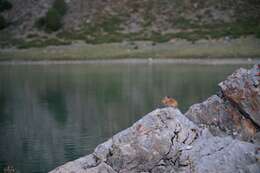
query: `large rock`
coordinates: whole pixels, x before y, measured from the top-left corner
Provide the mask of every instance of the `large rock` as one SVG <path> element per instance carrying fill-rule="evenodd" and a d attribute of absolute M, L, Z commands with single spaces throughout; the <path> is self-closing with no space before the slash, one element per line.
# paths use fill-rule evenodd
<path fill-rule="evenodd" d="M 145 116 L 131 127 L 117 134 L 106 142 L 98 146 L 97 147 L 92 155 L 73 162 L 76 164 L 69 163 L 52 171 L 55 172 L 68 172 L 82 170 L 89 171 L 89 169 L 100 169 L 107 166 L 107 171 L 110 168 L 117 172 L 135 172 L 150 171 L 163 160 L 172 159 L 173 163 L 179 156 L 179 150 L 192 144 L 200 134 L 201 130 L 184 116 L 178 109 L 172 108 L 167 108 L 163 109 L 158 109 Z M 102 163 L 104 165 L 100 168 L 98 167 Z M 94 165 L 92 167 L 88 165 Z"/>
<path fill-rule="evenodd" d="M 249 165 L 253 171 L 257 164 L 255 151 L 257 147 L 256 145 L 227 138 L 213 137 L 211 133 L 205 128 L 200 128 L 184 116 L 178 109 L 172 108 L 165 108 L 163 109 L 158 109 L 150 113 L 137 122 L 131 127 L 117 134 L 107 141 L 96 148 L 93 154 L 87 156 L 66 164 L 55 169 L 50 173 L 65 173 L 78 172 L 87 173 L 92 172 L 111 173 L 116 172 L 125 173 L 148 172 L 158 173 L 175 172 L 218 172 L 218 170 L 225 172 L 234 172 L 238 171 L 245 172 L 249 170 Z"/>
<path fill-rule="evenodd" d="M 254 139 L 258 136 L 255 134 L 259 131 L 260 119 L 260 89 L 259 82 L 260 78 L 256 76 L 256 75 L 259 70 L 256 65 L 252 70 L 241 69 L 238 70 L 231 75 L 224 81 L 219 84 L 221 90 L 219 96 L 215 95 L 212 96 L 202 103 L 196 104 L 190 107 L 188 111 L 185 114 L 189 119 L 198 124 L 202 124 L 207 126 L 214 136 L 232 135 L 237 138 L 242 140 L 249 141 L 254 140 L 259 141 L 259 139 Z"/>
<path fill-rule="evenodd" d="M 250 118 L 255 123 L 259 126 L 260 126 L 260 87 L 259 82 L 256 78 L 257 71 L 258 72 L 259 72 L 259 68 L 258 70 L 256 65 L 254 68 L 250 70 L 242 69 L 242 68 L 238 70 L 230 76 L 224 81 L 219 84 L 223 93 L 224 97 L 226 98 L 238 108 L 240 112 L 244 114 L 246 118 Z"/>
<path fill-rule="evenodd" d="M 225 101 L 218 96 L 217 95 L 213 95 L 205 101 L 201 103 L 192 105 L 189 109 L 185 114 L 189 119 L 198 124 L 204 125 L 209 128 L 209 129 L 214 136 L 220 136 L 231 135 L 239 139 L 248 141 L 252 140 L 255 136 L 256 132 L 256 128 L 250 120 L 245 118 L 229 101 Z"/>
<path fill-rule="evenodd" d="M 256 162 L 256 155 L 255 157 L 256 146 L 250 143 L 242 142 L 243 141 L 234 140 L 230 137 L 226 137 L 222 138 L 218 137 L 215 137 L 204 140 L 198 140 L 193 146 L 192 150 L 187 150 L 183 152 L 181 157 L 181 161 L 185 163 L 189 163 L 190 168 L 192 171 L 190 172 L 213 173 L 217 173 L 222 172 L 220 173 L 249 172 L 254 172 L 256 173 L 260 171 L 260 164 Z M 257 170 L 252 170 L 254 169 L 250 168 L 255 166 L 257 166 Z M 188 173 L 188 170 L 184 171 Z"/>

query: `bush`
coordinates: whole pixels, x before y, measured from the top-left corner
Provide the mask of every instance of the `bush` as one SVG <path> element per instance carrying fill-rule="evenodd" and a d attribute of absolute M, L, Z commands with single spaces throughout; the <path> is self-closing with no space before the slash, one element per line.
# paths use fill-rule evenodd
<path fill-rule="evenodd" d="M 67 9 L 67 5 L 64 0 L 55 0 L 53 6 L 53 8 L 57 10 L 61 16 L 64 16 L 66 13 Z"/>
<path fill-rule="evenodd" d="M 0 12 L 2 12 L 6 10 L 10 10 L 12 7 L 12 5 L 9 1 L 5 0 L 0 0 Z"/>
<path fill-rule="evenodd" d="M 46 30 L 49 31 L 56 31 L 60 29 L 62 25 L 61 20 L 62 19 L 61 16 L 57 10 L 53 8 L 51 8 L 47 13 L 45 20 L 46 24 Z"/>
<path fill-rule="evenodd" d="M 256 37 L 260 39 L 260 24 L 257 28 L 256 26 L 256 30 L 255 33 Z"/>
<path fill-rule="evenodd" d="M 62 26 L 62 18 L 65 14 L 67 9 L 67 6 L 64 0 L 55 0 L 51 9 L 49 9 L 45 17 L 42 17 L 38 19 L 35 23 L 35 26 L 40 29 L 42 29 L 44 28 L 45 30 L 50 32 L 59 30 Z"/>
<path fill-rule="evenodd" d="M 37 19 L 35 23 L 35 26 L 39 29 L 43 29 L 44 28 L 46 24 L 46 20 L 45 17 L 41 17 Z"/>
<path fill-rule="evenodd" d="M 69 41 L 60 40 L 55 38 L 51 38 L 51 39 L 42 40 L 38 39 L 34 39 L 29 41 L 24 41 L 21 43 L 17 45 L 17 48 L 21 49 L 25 49 L 34 47 L 39 48 L 46 47 L 51 45 L 55 46 L 62 45 L 68 45 L 72 43 Z"/>
<path fill-rule="evenodd" d="M 0 30 L 5 28 L 7 25 L 5 18 L 1 15 L 0 16 Z"/>

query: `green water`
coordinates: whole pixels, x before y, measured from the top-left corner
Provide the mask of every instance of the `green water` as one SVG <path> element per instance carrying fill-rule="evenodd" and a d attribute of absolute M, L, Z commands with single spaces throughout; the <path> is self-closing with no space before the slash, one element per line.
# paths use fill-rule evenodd
<path fill-rule="evenodd" d="M 139 65 L 135 64 L 115 65 L 18 65 L 14 66 L 8 65 L 0 65 L 0 173 L 6 165 L 12 165 L 16 168 L 17 172 L 27 173 L 46 172 L 66 162 L 88 154 L 92 152 L 96 145 L 104 141 L 117 132 L 127 127 L 147 113 L 160 106 L 160 101 L 162 97 L 167 95 L 175 98 L 179 101 L 180 108 L 184 113 L 190 105 L 204 100 L 216 92 L 218 83 L 235 70 L 238 66 L 225 65 L 217 66 L 195 65 Z"/>

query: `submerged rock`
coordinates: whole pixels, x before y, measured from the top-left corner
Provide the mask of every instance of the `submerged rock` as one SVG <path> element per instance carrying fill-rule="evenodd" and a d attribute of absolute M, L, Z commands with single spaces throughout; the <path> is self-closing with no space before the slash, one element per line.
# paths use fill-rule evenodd
<path fill-rule="evenodd" d="M 240 70 L 235 73 L 235 78 L 231 76 L 227 80 L 220 84 L 223 93 L 219 96 L 215 95 L 211 97 L 203 103 L 193 105 L 184 116 L 177 108 L 171 107 L 161 109 L 157 109 L 145 116 L 127 129 L 115 135 L 110 139 L 97 147 L 92 154 L 68 163 L 53 170 L 51 173 L 69 173 L 73 172 L 92 173 L 98 172 L 103 173 L 130 173 L 142 172 L 156 173 L 187 172 L 198 173 L 213 172 L 231 173 L 236 172 L 255 173 L 260 172 L 259 145 L 257 144 L 246 142 L 255 139 L 257 135 L 258 127 L 256 124 L 260 114 L 256 113 L 256 109 L 248 108 L 251 106 L 259 107 L 259 102 L 252 99 L 252 95 L 248 95 L 252 90 L 251 85 L 237 85 L 238 81 L 242 83 L 241 80 L 246 82 L 250 76 L 247 70 Z M 237 100 L 236 104 L 229 100 L 236 97 L 234 92 L 242 90 L 233 90 L 233 92 L 228 92 L 229 85 L 233 83 L 232 87 L 241 88 L 245 93 L 247 99 Z M 251 116 L 247 117 L 241 109 L 248 113 Z M 257 105 L 251 103 L 256 103 Z"/>

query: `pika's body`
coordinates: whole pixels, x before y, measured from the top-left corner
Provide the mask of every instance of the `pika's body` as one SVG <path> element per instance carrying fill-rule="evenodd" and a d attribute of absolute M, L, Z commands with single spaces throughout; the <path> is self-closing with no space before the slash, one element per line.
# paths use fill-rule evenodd
<path fill-rule="evenodd" d="M 162 104 L 166 105 L 164 106 L 175 107 L 175 109 L 178 105 L 178 102 L 174 99 L 167 96 L 166 96 L 162 99 L 161 103 L 162 101 Z"/>

